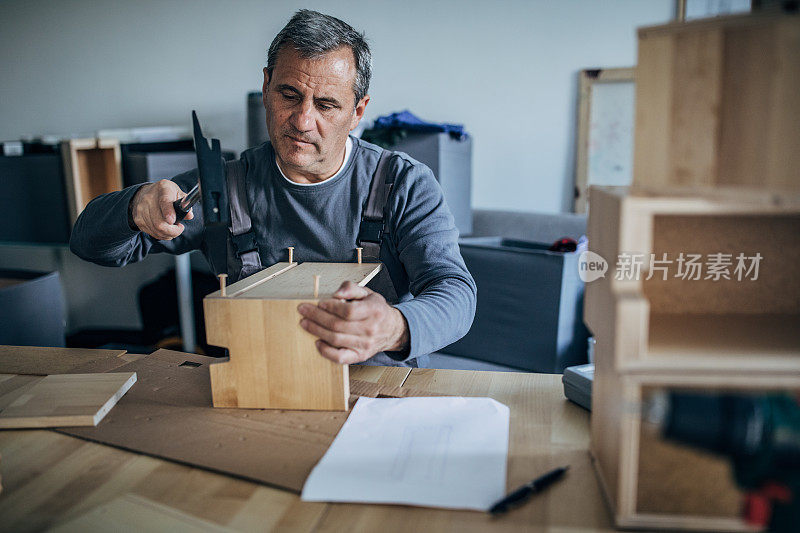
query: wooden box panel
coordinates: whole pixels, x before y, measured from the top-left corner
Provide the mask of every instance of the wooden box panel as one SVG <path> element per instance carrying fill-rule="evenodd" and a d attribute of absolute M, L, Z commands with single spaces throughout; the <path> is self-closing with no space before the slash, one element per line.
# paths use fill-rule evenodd
<path fill-rule="evenodd" d="M 744 494 L 735 484 L 730 463 L 727 459 L 684 445 L 664 440 L 642 416 L 642 405 L 653 392 L 663 391 L 707 392 L 714 391 L 753 394 L 778 391 L 796 394 L 800 391 L 800 376 L 725 376 L 709 373 L 687 375 L 680 373 L 655 375 L 615 374 L 611 369 L 598 368 L 594 377 L 591 450 L 596 470 L 616 523 L 619 527 L 724 531 L 749 531 L 754 529 L 740 518 Z M 604 349 L 598 341 L 598 350 Z"/>
<path fill-rule="evenodd" d="M 800 278 L 796 275 L 800 257 L 800 206 L 780 205 L 754 198 L 748 200 L 702 196 L 629 196 L 625 188 L 592 188 L 588 228 L 589 248 L 606 259 L 609 267 L 605 277 L 586 283 L 585 321 L 595 335 L 609 339 L 610 349 L 607 359 L 598 358 L 597 365 L 607 364 L 620 371 L 644 371 L 662 369 L 771 372 L 782 371 L 800 373 Z M 698 279 L 678 277 L 678 259 L 681 254 L 701 254 L 704 266 L 715 253 L 729 254 L 728 279 L 719 278 L 703 266 Z M 757 277 L 753 272 L 739 280 L 735 274 L 736 258 L 741 252 L 748 258 L 760 254 Z M 642 257 L 639 275 L 624 275 L 619 267 L 633 256 Z M 650 254 L 658 261 L 666 257 L 665 271 L 650 267 Z"/>
<path fill-rule="evenodd" d="M 90 201 L 97 196 L 122 189 L 121 162 L 120 143 L 115 139 L 70 139 L 61 143 L 61 148 L 71 222 L 73 224 L 81 212 Z"/>
<path fill-rule="evenodd" d="M 316 338 L 298 326 L 301 317 L 296 307 L 303 302 L 315 303 L 332 295 L 344 281 L 349 280 L 363 286 L 379 272 L 381 264 L 335 263 L 279 263 L 227 287 L 225 297 L 218 290 L 204 298 L 207 340 L 210 344 L 227 347 L 230 353 L 230 361 L 215 364 L 210 367 L 213 402 L 215 407 L 327 410 L 347 410 L 349 395 L 348 366 L 337 364 L 321 356 L 315 346 Z M 314 296 L 314 275 L 321 276 L 318 297 Z"/>
<path fill-rule="evenodd" d="M 661 190 L 684 187 L 766 188 L 777 191 L 800 191 L 797 170 L 800 166 L 800 101 L 797 97 L 800 76 L 800 15 L 781 14 L 726 17 L 640 29 L 636 86 L 636 116 L 634 158 L 634 186 Z"/>

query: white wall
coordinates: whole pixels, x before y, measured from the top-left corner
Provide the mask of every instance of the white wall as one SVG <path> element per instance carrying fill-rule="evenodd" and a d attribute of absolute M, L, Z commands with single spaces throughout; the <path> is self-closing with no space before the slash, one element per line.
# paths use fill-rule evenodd
<path fill-rule="evenodd" d="M 420 0 L 260 1 L 162 0 L 110 1 L 87 0 L 5 0 L 0 10 L 0 139 L 15 139 L 25 135 L 88 133 L 105 128 L 180 124 L 188 126 L 190 109 L 197 109 L 208 130 L 222 139 L 224 147 L 240 150 L 245 147 L 245 94 L 260 87 L 267 45 L 296 9 L 306 7 L 336 15 L 367 34 L 374 53 L 374 75 L 367 118 L 407 108 L 427 120 L 464 123 L 474 137 L 474 207 L 553 212 L 570 209 L 573 175 L 577 70 L 582 68 L 632 66 L 636 59 L 636 26 L 666 22 L 673 16 L 674 0 L 516 0 L 496 1 Z"/>

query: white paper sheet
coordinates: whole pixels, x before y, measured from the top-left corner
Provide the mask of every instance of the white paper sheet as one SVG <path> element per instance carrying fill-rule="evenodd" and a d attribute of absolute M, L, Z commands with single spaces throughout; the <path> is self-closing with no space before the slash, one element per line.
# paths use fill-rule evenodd
<path fill-rule="evenodd" d="M 362 397 L 357 402 L 350 415 L 325 455 L 312 471 L 303 488 L 302 499 L 309 501 L 388 503 L 463 509 L 486 510 L 505 494 L 510 412 L 508 407 L 490 398 L 436 397 L 390 398 L 383 399 Z"/>

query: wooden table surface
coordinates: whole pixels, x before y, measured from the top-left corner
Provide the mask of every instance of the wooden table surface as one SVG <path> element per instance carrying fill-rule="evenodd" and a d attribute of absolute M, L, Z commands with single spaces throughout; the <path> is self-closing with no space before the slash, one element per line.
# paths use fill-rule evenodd
<path fill-rule="evenodd" d="M 456 395 L 491 397 L 511 407 L 511 428 L 507 487 L 514 488 L 554 467 L 569 464 L 571 468 L 564 479 L 523 506 L 495 519 L 485 513 L 388 505 L 328 504 L 301 501 L 297 494 L 43 430 L 0 430 L 0 471 L 3 489 L 0 495 L 0 530 L 31 531 L 53 528 L 59 531 L 85 531 L 106 529 L 194 531 L 198 529 L 248 531 L 378 531 L 385 532 L 448 531 L 556 531 L 613 530 L 589 458 L 589 413 L 564 399 L 560 375 L 423 369 L 405 370 L 381 367 L 351 367 L 351 378 Z"/>

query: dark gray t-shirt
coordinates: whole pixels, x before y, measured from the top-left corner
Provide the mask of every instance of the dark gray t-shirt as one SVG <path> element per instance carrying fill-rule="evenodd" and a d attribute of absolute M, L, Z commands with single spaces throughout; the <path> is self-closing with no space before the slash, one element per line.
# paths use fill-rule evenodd
<path fill-rule="evenodd" d="M 387 206 L 388 217 L 380 255 L 398 297 L 395 307 L 404 315 L 409 325 L 410 347 L 407 353 L 378 354 L 366 363 L 408 366 L 426 366 L 428 354 L 452 343 L 467 332 L 475 315 L 476 286 L 460 255 L 454 221 L 431 169 L 398 151 L 390 160 L 390 170 L 396 177 Z M 335 177 L 310 187 L 289 182 L 280 174 L 270 142 L 243 152 L 241 158 L 246 170 L 246 193 L 262 265 L 267 266 L 287 259 L 287 247 L 294 246 L 295 261 L 353 262 L 362 213 L 382 148 L 352 137 L 352 153 L 345 165 Z M 198 249 L 206 253 L 201 204 L 194 206 L 194 219 L 184 222 L 185 231 L 172 241 L 159 241 L 146 234 L 132 230 L 127 222 L 127 207 L 137 189 L 135 185 L 122 191 L 106 194 L 92 200 L 77 220 L 70 241 L 71 250 L 82 258 L 105 266 L 120 266 L 141 260 L 149 253 L 166 252 L 176 254 Z M 195 169 L 172 179 L 186 192 L 198 181 Z M 239 272 L 229 272 L 232 282 Z"/>

